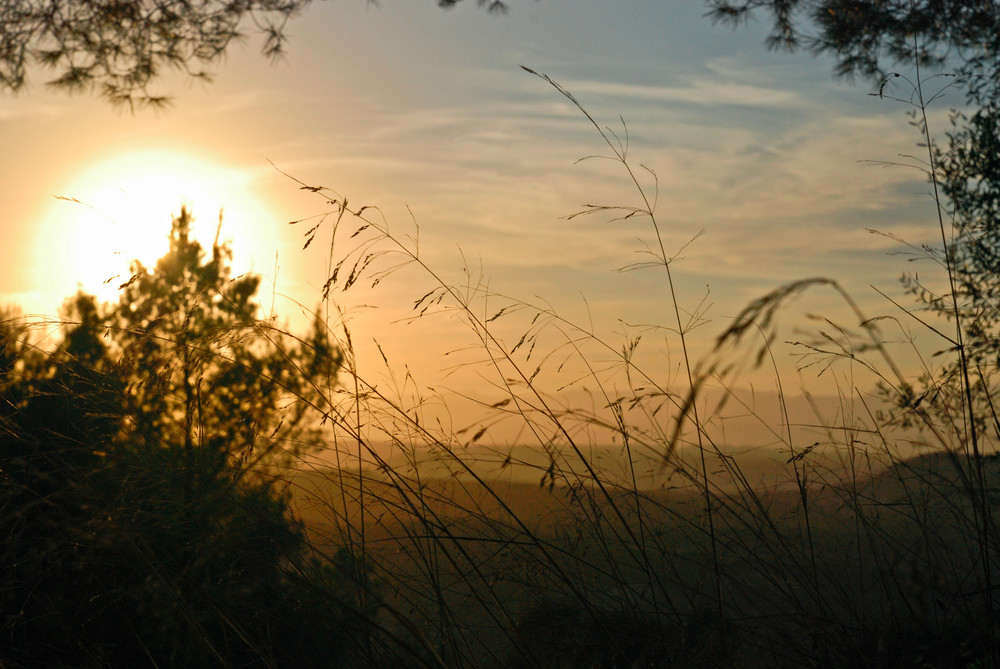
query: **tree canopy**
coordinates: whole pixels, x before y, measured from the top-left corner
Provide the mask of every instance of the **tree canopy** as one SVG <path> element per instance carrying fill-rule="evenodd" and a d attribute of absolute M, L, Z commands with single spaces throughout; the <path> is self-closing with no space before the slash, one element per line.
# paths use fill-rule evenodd
<path fill-rule="evenodd" d="M 509 5 L 501 0 L 476 0 L 477 6 L 485 8 L 492 13 L 506 13 Z M 439 6 L 445 9 L 450 9 L 459 4 L 462 0 L 438 0 Z"/>
<path fill-rule="evenodd" d="M 136 263 L 118 303 L 104 306 L 82 292 L 66 301 L 62 344 L 49 352 L 33 345 L 28 322 L 8 316 L 0 319 L 0 532 L 0 665 L 15 667 L 70 666 L 340 666 L 354 641 L 358 616 L 340 598 L 351 594 L 335 565 L 310 558 L 302 527 L 289 516 L 287 496 L 279 492 L 266 466 L 311 440 L 318 390 L 333 383 L 340 357 L 317 326 L 308 338 L 280 335 L 260 319 L 255 299 L 259 278 L 231 276 L 229 246 L 216 240 L 209 257 L 189 235 L 190 215 L 183 209 L 173 222 L 169 251 L 150 269 Z"/>
<path fill-rule="evenodd" d="M 232 42 L 243 37 L 242 26 L 249 21 L 264 36 L 263 53 L 271 58 L 281 54 L 285 43 L 284 24 L 311 0 L 202 0 L 179 2 L 171 0 L 103 0 L 99 2 L 80 2 L 64 0 L 17 0 L 0 3 L 0 89 L 18 91 L 26 84 L 30 67 L 37 65 L 52 70 L 56 75 L 48 85 L 71 92 L 95 91 L 115 105 L 163 105 L 168 98 L 152 92 L 149 87 L 168 68 L 181 70 L 192 76 L 206 78 L 210 75 L 202 68 L 221 59 Z"/>
<path fill-rule="evenodd" d="M 82 2 L 74 0 L 15 0 L 0 2 L 0 91 L 18 92 L 28 83 L 30 67 L 39 66 L 55 73 L 47 85 L 72 93 L 96 93 L 114 105 L 134 109 L 138 106 L 164 107 L 170 97 L 151 88 L 166 70 L 173 69 L 204 80 L 212 77 L 205 68 L 222 60 L 233 41 L 244 39 L 247 25 L 263 37 L 262 54 L 272 59 L 284 54 L 287 22 L 310 4 L 313 0 L 106 0 Z M 501 0 L 477 0 L 477 4 L 493 13 L 504 13 L 507 7 Z M 460 0 L 438 0 L 441 7 L 455 6 Z"/>
<path fill-rule="evenodd" d="M 1000 8 L 994 0 L 707 0 L 710 15 L 714 20 L 735 25 L 742 24 L 758 13 L 768 14 L 773 25 L 766 42 L 769 48 L 792 50 L 804 48 L 815 54 L 828 54 L 836 58 L 835 72 L 842 75 L 882 76 L 886 70 L 886 62 L 913 62 L 916 55 L 920 63 L 938 65 L 955 62 L 969 72 L 996 78 L 997 55 L 1000 48 Z"/>
<path fill-rule="evenodd" d="M 256 296 L 261 281 L 258 275 L 231 276 L 231 249 L 217 238 L 209 253 L 190 234 L 192 217 L 184 207 L 172 223 L 168 252 L 150 269 L 135 261 L 116 305 L 96 305 L 90 296 L 78 295 L 67 303 L 67 317 L 78 324 L 67 333 L 65 351 L 73 359 L 99 369 L 112 368 L 125 384 L 132 442 L 169 445 L 189 451 L 209 452 L 249 470 L 295 455 L 315 436 L 314 420 L 322 401 L 320 393 L 333 385 L 341 357 L 318 320 L 308 335 L 296 338 L 275 328 L 261 316 Z"/>

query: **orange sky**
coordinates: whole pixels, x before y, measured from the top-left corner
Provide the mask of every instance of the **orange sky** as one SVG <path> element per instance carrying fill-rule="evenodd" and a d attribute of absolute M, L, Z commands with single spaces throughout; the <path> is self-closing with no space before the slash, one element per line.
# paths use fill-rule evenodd
<path fill-rule="evenodd" d="M 152 198 L 133 182 L 125 156 L 152 156 L 175 172 L 194 172 L 207 190 L 191 194 L 162 176 L 160 192 L 174 202 L 146 223 L 168 229 L 171 208 L 187 202 L 202 221 L 214 225 L 220 206 L 237 249 L 237 268 L 268 275 L 268 298 L 282 318 L 301 323 L 295 301 L 314 308 L 325 277 L 325 248 L 300 251 L 301 240 L 287 222 L 324 211 L 323 200 L 302 191 L 268 162 L 308 184 L 329 186 L 356 205 L 377 205 L 394 232 L 419 235 L 422 257 L 450 282 L 463 281 L 463 262 L 497 293 L 554 306 L 562 314 L 619 342 L 622 329 L 644 333 L 646 363 L 665 379 L 679 375 L 679 354 L 672 332 L 674 314 L 665 294 L 662 268 L 620 273 L 654 242 L 648 221 L 609 222 L 606 216 L 566 220 L 584 204 L 637 205 L 637 196 L 622 169 L 607 161 L 574 161 L 607 150 L 593 128 L 556 90 L 519 68 L 520 64 L 548 74 L 574 93 L 596 119 L 624 137 L 620 114 L 627 124 L 630 159 L 655 171 L 658 178 L 657 212 L 669 253 L 685 249 L 673 266 L 682 311 L 704 310 L 707 323 L 692 334 L 692 353 L 700 358 L 746 303 L 785 282 L 816 274 L 839 279 L 868 310 L 894 312 L 869 286 L 874 285 L 906 301 L 896 279 L 914 266 L 889 252 L 901 246 L 869 227 L 920 244 L 937 236 L 927 185 L 915 169 L 874 167 L 861 161 L 895 161 L 917 150 L 904 105 L 871 97 L 869 84 L 834 81 L 829 60 L 764 51 L 764 21 L 736 32 L 710 24 L 699 2 L 564 0 L 514 1 L 507 17 L 492 17 L 469 2 L 445 13 L 432 2 L 317 2 L 289 26 L 289 56 L 274 67 L 258 56 L 255 36 L 214 69 L 216 81 L 207 87 L 171 77 L 161 87 L 176 97 L 172 110 L 121 115 L 96 98 L 57 95 L 44 88 L 45 73 L 34 73 L 29 90 L 0 98 L 0 141 L 7 159 L 1 191 L 0 300 L 32 313 L 53 314 L 76 283 L 65 271 L 80 259 L 80 206 L 55 197 L 75 198 L 98 209 L 111 207 L 89 200 L 115 190 L 143 203 Z M 338 297 L 353 316 L 354 336 L 374 361 L 374 337 L 396 358 L 433 376 L 467 353 L 441 357 L 467 345 L 466 332 L 454 317 L 410 325 L 397 322 L 430 284 L 428 277 L 409 272 L 372 290 Z M 806 311 L 846 317 L 832 293 L 816 291 L 792 305 L 789 322 Z M 132 249 L 111 229 L 112 254 Z M 931 111 L 942 131 L 949 102 Z M 795 363 L 783 349 L 778 364 L 790 369 Z M 94 166 L 111 164 L 102 177 Z"/>

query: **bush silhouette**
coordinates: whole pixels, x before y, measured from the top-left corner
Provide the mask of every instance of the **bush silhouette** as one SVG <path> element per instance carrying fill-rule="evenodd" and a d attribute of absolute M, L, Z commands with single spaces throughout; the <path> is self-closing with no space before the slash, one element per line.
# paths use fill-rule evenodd
<path fill-rule="evenodd" d="M 300 408 L 280 411 L 289 396 L 305 401 L 309 394 L 295 383 L 331 382 L 338 359 L 317 337 L 286 347 L 254 319 L 257 278 L 229 279 L 227 248 L 216 243 L 211 260 L 203 264 L 200 246 L 187 237 L 188 214 L 175 219 L 170 251 L 151 273 L 138 265 L 119 305 L 103 307 L 82 293 L 67 301 L 63 345 L 49 352 L 34 347 L 25 321 L 5 317 L 0 334 L 0 530 L 5 540 L 0 551 L 0 664 L 13 667 L 72 666 L 337 666 L 350 645 L 355 616 L 342 601 L 340 571 L 309 556 L 302 527 L 289 516 L 287 495 L 279 492 L 263 461 L 273 467 L 286 439 L 302 439 L 307 412 Z"/>

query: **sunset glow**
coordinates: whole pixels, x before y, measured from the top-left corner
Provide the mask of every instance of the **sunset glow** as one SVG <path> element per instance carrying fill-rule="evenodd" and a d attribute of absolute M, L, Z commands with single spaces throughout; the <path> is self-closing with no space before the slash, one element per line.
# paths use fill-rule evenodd
<path fill-rule="evenodd" d="M 85 2 L 13 0 L 0 6 L 0 352 L 0 611 L 0 667 L 256 666 L 361 669 L 372 667 L 771 667 L 1000 666 L 1000 271 L 1000 1 L 776 0 L 538 0 Z"/>
<path fill-rule="evenodd" d="M 119 285 L 128 278 L 130 262 L 137 260 L 149 268 L 167 251 L 172 219 L 184 206 L 194 213 L 194 236 L 208 250 L 219 228 L 220 241 L 229 241 L 234 250 L 234 270 L 238 273 L 254 270 L 269 272 L 275 253 L 274 219 L 267 204 L 254 194 L 246 171 L 223 167 L 196 156 L 165 152 L 136 152 L 103 160 L 86 169 L 56 194 L 36 241 L 37 266 L 44 275 L 39 281 L 68 294 L 78 285 L 105 300 L 115 300 Z"/>

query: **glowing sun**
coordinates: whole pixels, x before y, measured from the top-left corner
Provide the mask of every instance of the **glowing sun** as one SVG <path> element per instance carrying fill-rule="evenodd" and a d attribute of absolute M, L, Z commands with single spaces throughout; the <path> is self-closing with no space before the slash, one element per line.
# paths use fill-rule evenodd
<path fill-rule="evenodd" d="M 184 206 L 194 214 L 193 235 L 209 253 L 221 219 L 220 241 L 228 241 L 233 249 L 234 274 L 254 270 L 269 274 L 273 268 L 277 244 L 277 219 L 255 191 L 250 171 L 216 165 L 197 156 L 161 151 L 120 155 L 93 165 L 77 175 L 58 193 L 40 229 L 37 252 L 40 283 L 49 291 L 61 291 L 66 298 L 79 286 L 103 300 L 116 301 L 119 284 L 128 278 L 130 261 L 137 260 L 150 268 L 167 250 L 172 220 Z"/>

